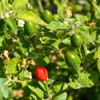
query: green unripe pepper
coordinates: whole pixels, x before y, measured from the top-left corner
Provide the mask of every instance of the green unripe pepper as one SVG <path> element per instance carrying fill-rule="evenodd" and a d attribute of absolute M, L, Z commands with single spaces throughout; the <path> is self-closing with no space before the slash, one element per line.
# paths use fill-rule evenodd
<path fill-rule="evenodd" d="M 53 20 L 58 21 L 60 17 L 58 14 L 54 14 L 53 16 Z"/>
<path fill-rule="evenodd" d="M 30 22 L 26 22 L 24 26 L 24 29 L 25 31 L 28 35 L 33 34 L 37 32 L 37 29 L 36 24 Z"/>
<path fill-rule="evenodd" d="M 52 14 L 49 10 L 45 10 L 42 14 L 42 18 L 46 23 L 50 23 L 52 20 Z"/>
<path fill-rule="evenodd" d="M 77 34 L 73 34 L 71 38 L 71 44 L 76 47 L 80 47 L 82 45 L 83 41 L 83 40 L 80 34 L 76 33 Z"/>
<path fill-rule="evenodd" d="M 66 64 L 67 62 L 70 66 L 76 68 L 74 67 L 79 67 L 81 62 L 80 58 L 79 57 L 75 52 L 71 51 L 66 51 L 65 56 Z"/>

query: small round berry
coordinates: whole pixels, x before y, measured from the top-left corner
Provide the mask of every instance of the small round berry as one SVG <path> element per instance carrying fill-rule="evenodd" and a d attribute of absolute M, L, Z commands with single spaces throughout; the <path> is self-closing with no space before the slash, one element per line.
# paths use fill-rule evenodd
<path fill-rule="evenodd" d="M 76 33 L 77 34 L 73 34 L 71 38 L 71 44 L 76 47 L 80 47 L 83 43 L 83 42 L 82 38 L 80 34 Z"/>
<path fill-rule="evenodd" d="M 48 10 L 45 10 L 42 15 L 42 18 L 45 22 L 49 24 L 52 20 L 52 12 Z"/>
<path fill-rule="evenodd" d="M 24 29 L 28 36 L 29 35 L 33 35 L 37 33 L 37 29 L 36 24 L 29 22 L 25 22 L 24 27 Z"/>
<path fill-rule="evenodd" d="M 48 78 L 48 73 L 46 69 L 42 66 L 38 66 L 35 71 L 35 75 L 38 80 L 42 81 L 46 81 Z"/>
<path fill-rule="evenodd" d="M 65 55 L 65 59 L 66 63 L 70 65 L 70 66 L 75 68 L 79 66 L 80 66 L 81 62 L 81 61 L 78 55 L 73 51 L 66 51 Z"/>

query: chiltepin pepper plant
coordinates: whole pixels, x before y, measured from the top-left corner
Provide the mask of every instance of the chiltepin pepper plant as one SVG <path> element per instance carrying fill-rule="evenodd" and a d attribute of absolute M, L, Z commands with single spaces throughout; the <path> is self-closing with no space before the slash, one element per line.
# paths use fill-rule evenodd
<path fill-rule="evenodd" d="M 34 0 L 1 0 L 0 3 L 0 100 L 100 100 L 100 83 L 99 79 L 100 69 L 100 9 L 99 4 L 100 6 L 100 1 L 92 0 Z"/>

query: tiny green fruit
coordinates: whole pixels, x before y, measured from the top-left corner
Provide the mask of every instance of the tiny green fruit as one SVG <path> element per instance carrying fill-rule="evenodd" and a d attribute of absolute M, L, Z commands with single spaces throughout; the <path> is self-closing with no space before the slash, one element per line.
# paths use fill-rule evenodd
<path fill-rule="evenodd" d="M 67 62 L 70 66 L 75 68 L 76 67 L 80 66 L 81 61 L 79 57 L 75 52 L 71 51 L 66 51 L 65 56 L 66 64 Z"/>
<path fill-rule="evenodd" d="M 42 19 L 47 23 L 50 23 L 52 20 L 52 15 L 51 11 L 47 10 L 45 10 L 42 15 Z"/>
<path fill-rule="evenodd" d="M 58 21 L 60 17 L 58 14 L 54 14 L 53 16 L 53 20 Z"/>
<path fill-rule="evenodd" d="M 26 22 L 24 26 L 24 28 L 25 32 L 29 35 L 32 34 L 37 33 L 37 29 L 36 24 L 30 22 Z"/>
<path fill-rule="evenodd" d="M 74 5 L 73 5 L 72 9 L 73 7 L 72 11 L 73 13 L 82 11 L 83 7 L 82 5 L 76 4 Z"/>
<path fill-rule="evenodd" d="M 71 44 L 76 47 L 80 47 L 81 46 L 83 42 L 82 38 L 80 34 L 76 33 L 77 34 L 73 34 L 71 38 Z"/>

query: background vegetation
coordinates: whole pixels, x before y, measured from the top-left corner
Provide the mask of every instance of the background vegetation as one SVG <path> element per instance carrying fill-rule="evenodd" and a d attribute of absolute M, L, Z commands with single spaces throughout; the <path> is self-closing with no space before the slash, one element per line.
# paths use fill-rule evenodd
<path fill-rule="evenodd" d="M 100 0 L 0 0 L 0 100 L 100 100 L 100 52 Z M 35 73 L 37 66 L 42 66 L 46 68 L 48 72 L 48 78 L 46 81 L 42 81 L 37 78 Z M 74 34 L 81 38 L 76 37 L 72 38 Z M 44 14 L 45 10 L 48 12 Z M 47 13 L 50 11 L 50 14 Z"/>

